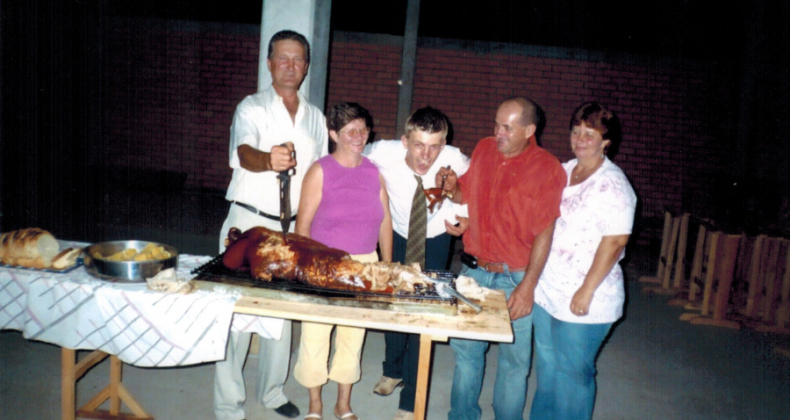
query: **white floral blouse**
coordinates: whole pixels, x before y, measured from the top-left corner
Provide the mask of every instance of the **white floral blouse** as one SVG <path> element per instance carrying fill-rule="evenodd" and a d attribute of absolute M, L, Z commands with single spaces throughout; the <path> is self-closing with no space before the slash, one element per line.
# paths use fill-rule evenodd
<path fill-rule="evenodd" d="M 597 248 L 604 236 L 631 234 L 637 200 L 633 189 L 622 170 L 606 157 L 604 163 L 594 174 L 581 183 L 564 189 L 560 208 L 561 216 L 557 219 L 550 254 L 535 291 L 535 302 L 555 318 L 567 322 L 591 324 L 613 323 L 622 316 L 625 297 L 623 272 L 618 262 L 626 255 L 624 250 L 609 273 L 594 293 L 588 315 L 580 317 L 570 312 L 570 303 L 574 294 L 581 286 L 593 262 Z M 563 165 L 570 183 L 572 171 L 578 161 L 574 159 Z"/>

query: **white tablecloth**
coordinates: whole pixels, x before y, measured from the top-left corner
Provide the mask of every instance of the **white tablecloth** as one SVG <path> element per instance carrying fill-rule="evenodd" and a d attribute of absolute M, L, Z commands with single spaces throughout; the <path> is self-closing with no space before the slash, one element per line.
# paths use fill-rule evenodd
<path fill-rule="evenodd" d="M 147 290 L 145 283 L 111 283 L 91 277 L 82 266 L 65 274 L 0 266 L 0 329 L 20 330 L 25 338 L 52 343 L 62 347 L 83 350 L 98 350 L 115 355 L 125 363 L 147 367 L 159 367 L 188 365 L 224 359 L 229 330 L 244 332 L 255 332 L 266 338 L 279 339 L 282 331 L 283 320 L 243 314 L 233 314 L 233 308 L 239 294 L 199 291 L 187 295 L 162 293 Z M 206 256 L 180 255 L 177 271 L 179 278 L 190 278 L 189 272 L 209 260 Z"/>

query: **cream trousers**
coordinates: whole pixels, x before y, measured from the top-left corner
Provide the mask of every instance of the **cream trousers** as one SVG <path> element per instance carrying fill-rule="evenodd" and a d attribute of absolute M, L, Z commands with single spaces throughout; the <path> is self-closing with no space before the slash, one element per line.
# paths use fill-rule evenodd
<path fill-rule="evenodd" d="M 361 328 L 306 322 L 302 322 L 300 343 L 297 362 L 294 368 L 294 376 L 300 384 L 308 388 L 312 388 L 326 384 L 329 379 L 341 384 L 352 384 L 358 382 L 361 374 L 360 363 L 360 358 L 365 335 L 365 329 Z M 370 254 L 352 255 L 353 259 L 362 262 L 375 262 L 379 260 L 375 251 Z M 329 369 L 327 363 L 329 358 L 331 333 L 336 326 L 336 332 L 334 345 L 335 349 Z"/>

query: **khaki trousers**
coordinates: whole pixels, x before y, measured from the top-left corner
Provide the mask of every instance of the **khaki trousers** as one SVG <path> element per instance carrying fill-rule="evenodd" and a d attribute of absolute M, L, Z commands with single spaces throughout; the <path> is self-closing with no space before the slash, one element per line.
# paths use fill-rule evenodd
<path fill-rule="evenodd" d="M 352 384 L 358 382 L 361 375 L 360 358 L 365 336 L 365 329 L 361 328 L 306 322 L 302 322 L 301 337 L 297 360 L 294 370 L 294 376 L 300 384 L 308 388 L 312 388 L 326 384 L 329 379 L 341 384 Z M 352 255 L 353 259 L 362 262 L 378 262 L 377 254 L 374 252 L 370 254 L 358 255 Z M 326 366 L 329 358 L 331 333 L 333 328 L 336 328 L 335 342 L 334 346 L 335 350 L 329 368 Z"/>

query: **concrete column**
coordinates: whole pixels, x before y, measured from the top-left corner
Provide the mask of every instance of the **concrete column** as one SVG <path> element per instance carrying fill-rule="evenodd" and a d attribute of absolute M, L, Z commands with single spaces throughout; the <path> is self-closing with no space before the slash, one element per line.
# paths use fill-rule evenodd
<path fill-rule="evenodd" d="M 403 40 L 403 48 L 400 87 L 397 118 L 396 123 L 396 138 L 400 138 L 404 132 L 404 125 L 410 114 L 412 102 L 414 83 L 414 74 L 416 59 L 417 43 L 419 20 L 420 0 L 408 0 L 406 22 Z"/>
<path fill-rule="evenodd" d="M 331 8 L 331 0 L 263 0 L 263 8 L 261 26 L 258 91 L 264 90 L 271 85 L 271 76 L 267 67 L 268 46 L 270 38 L 278 31 L 288 29 L 301 33 L 307 38 L 311 46 L 311 60 L 308 75 L 299 90 L 308 97 L 309 101 L 320 109 L 324 108 L 325 99 L 329 41 L 329 23 Z"/>

